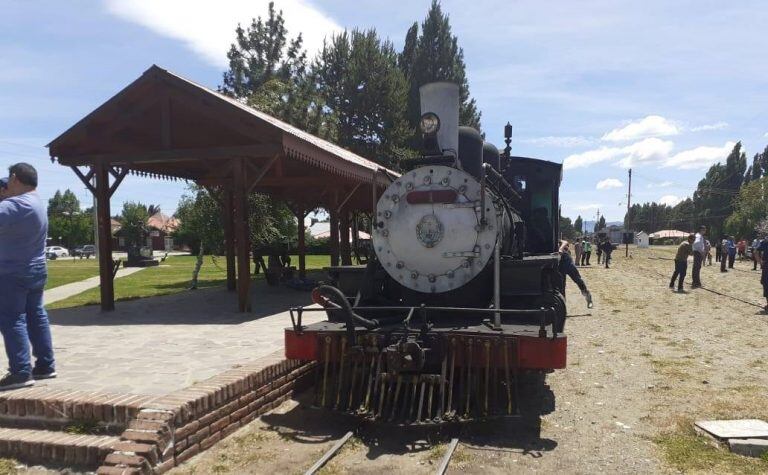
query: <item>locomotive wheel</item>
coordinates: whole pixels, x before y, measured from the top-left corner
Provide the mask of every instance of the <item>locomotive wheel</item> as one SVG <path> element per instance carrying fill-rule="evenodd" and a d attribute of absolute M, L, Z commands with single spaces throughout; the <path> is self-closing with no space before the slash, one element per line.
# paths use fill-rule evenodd
<path fill-rule="evenodd" d="M 559 291 L 551 291 L 544 293 L 535 300 L 535 307 L 546 307 L 544 308 L 552 307 L 555 311 L 554 320 L 555 318 L 555 329 L 558 333 L 562 333 L 564 330 L 566 315 L 566 305 L 564 296 Z"/>

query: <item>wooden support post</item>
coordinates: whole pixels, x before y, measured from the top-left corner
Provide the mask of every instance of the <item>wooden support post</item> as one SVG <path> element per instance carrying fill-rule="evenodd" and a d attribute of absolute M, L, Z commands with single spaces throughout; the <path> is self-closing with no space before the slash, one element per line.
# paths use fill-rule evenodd
<path fill-rule="evenodd" d="M 237 279 L 238 307 L 240 312 L 251 312 L 250 297 L 250 241 L 248 221 L 249 216 L 248 209 L 248 200 L 246 176 L 246 170 L 244 159 L 237 159 L 233 172 L 234 190 L 234 223 L 237 260 Z"/>
<path fill-rule="evenodd" d="M 233 215 L 234 199 L 234 194 L 231 188 L 227 188 L 222 195 L 222 204 L 223 224 L 225 240 L 226 269 L 227 275 L 227 290 L 232 291 L 236 290 L 236 269 L 234 225 Z"/>
<path fill-rule="evenodd" d="M 298 233 L 297 240 L 299 268 L 299 275 L 302 279 L 306 277 L 306 248 L 305 237 L 306 229 L 305 224 L 306 212 L 302 206 L 298 206 L 296 210 L 296 216 L 298 221 L 297 226 L 297 231 Z"/>
<path fill-rule="evenodd" d="M 95 163 L 97 214 L 99 262 L 100 288 L 101 311 L 113 311 L 115 307 L 114 302 L 114 291 L 112 249 L 112 241 L 110 207 L 110 196 L 109 171 L 108 166 L 101 162 Z"/>
<path fill-rule="evenodd" d="M 336 195 L 334 193 L 329 211 L 330 237 L 329 236 L 330 259 L 330 266 L 339 266 L 339 224 L 338 213 L 336 205 L 337 201 Z"/>
<path fill-rule="evenodd" d="M 339 238 L 340 254 L 341 265 L 352 265 L 350 241 L 350 225 L 349 212 L 347 208 L 343 207 L 340 212 L 339 217 L 339 224 L 340 234 Z"/>

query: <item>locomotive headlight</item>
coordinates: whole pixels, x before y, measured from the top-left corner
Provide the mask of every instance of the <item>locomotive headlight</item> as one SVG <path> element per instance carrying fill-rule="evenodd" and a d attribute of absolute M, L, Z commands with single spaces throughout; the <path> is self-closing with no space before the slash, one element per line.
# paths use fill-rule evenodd
<path fill-rule="evenodd" d="M 431 112 L 427 112 L 421 116 L 420 121 L 420 126 L 421 132 L 425 135 L 435 135 L 439 131 L 440 127 L 440 119 L 435 113 Z"/>

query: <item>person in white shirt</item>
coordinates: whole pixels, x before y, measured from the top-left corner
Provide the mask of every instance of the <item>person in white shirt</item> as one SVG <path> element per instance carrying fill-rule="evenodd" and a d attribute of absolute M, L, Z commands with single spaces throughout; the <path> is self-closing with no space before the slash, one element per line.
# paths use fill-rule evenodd
<path fill-rule="evenodd" d="M 695 239 L 693 245 L 693 258 L 694 256 L 692 275 L 692 288 L 697 288 L 702 286 L 700 278 L 700 273 L 703 260 L 706 253 L 706 226 L 703 225 L 699 227 L 699 232 L 695 234 Z"/>

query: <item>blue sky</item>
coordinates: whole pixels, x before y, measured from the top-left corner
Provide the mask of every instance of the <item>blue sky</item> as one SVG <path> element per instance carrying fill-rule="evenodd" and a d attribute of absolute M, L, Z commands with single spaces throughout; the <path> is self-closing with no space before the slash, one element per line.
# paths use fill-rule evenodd
<path fill-rule="evenodd" d="M 443 0 L 443 6 L 464 49 L 471 91 L 483 113 L 483 126 L 489 139 L 502 147 L 501 132 L 507 120 L 514 124 L 513 153 L 565 163 L 562 202 L 564 215 L 594 217 L 598 207 L 610 222 L 624 218 L 627 166 L 633 167 L 633 202 L 662 200 L 671 203 L 690 194 L 708 166 L 724 158 L 734 142 L 741 140 L 750 156 L 768 145 L 768 34 L 768 5 L 759 1 L 724 2 L 706 1 L 557 1 Z M 91 198 L 69 169 L 49 163 L 44 145 L 141 74 L 153 63 L 213 88 L 219 84 L 236 23 L 266 13 L 266 0 L 231 0 L 225 3 L 195 0 L 39 0 L 32 2 L 0 0 L 0 164 L 2 168 L 16 161 L 30 161 L 41 169 L 41 193 L 47 198 L 57 189 L 72 188 L 84 202 Z M 348 27 L 375 28 L 400 48 L 407 27 L 425 16 L 430 1 L 277 0 L 277 7 L 284 9 L 290 30 L 304 33 L 309 49 L 317 49 L 325 35 Z M 185 185 L 128 177 L 113 198 L 113 213 L 126 199 L 158 204 L 167 212 L 174 210 Z"/>

